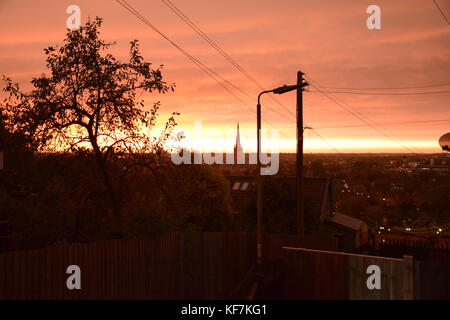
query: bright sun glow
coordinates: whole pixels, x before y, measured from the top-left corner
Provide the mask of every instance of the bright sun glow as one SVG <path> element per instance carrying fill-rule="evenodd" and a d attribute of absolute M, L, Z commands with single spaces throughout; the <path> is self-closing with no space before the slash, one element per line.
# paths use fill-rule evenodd
<path fill-rule="evenodd" d="M 409 151 L 394 141 L 377 139 L 327 139 L 327 142 L 320 139 L 310 139 L 305 136 L 304 145 L 304 153 L 313 152 L 335 153 L 337 151 L 344 153 L 349 153 L 353 152 L 362 153 L 372 153 L 383 152 L 404 153 Z M 195 132 L 195 130 L 183 130 L 186 137 L 180 144 L 188 149 L 194 149 L 206 152 L 233 152 L 236 139 L 236 130 L 228 130 L 205 129 L 200 132 Z M 296 139 L 281 138 L 268 129 L 265 135 L 263 132 L 262 145 L 263 151 L 270 152 L 296 152 Z M 425 152 L 441 152 L 438 144 L 434 141 L 409 141 L 405 146 L 418 153 Z M 245 152 L 256 152 L 256 134 L 241 129 L 241 143 Z"/>

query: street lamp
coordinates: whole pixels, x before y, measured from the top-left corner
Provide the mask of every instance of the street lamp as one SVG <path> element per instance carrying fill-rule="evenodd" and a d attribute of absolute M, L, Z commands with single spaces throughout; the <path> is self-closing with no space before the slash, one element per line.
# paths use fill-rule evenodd
<path fill-rule="evenodd" d="M 291 86 L 284 85 L 284 86 L 277 88 L 273 90 L 273 93 L 278 94 L 283 94 L 297 89 L 298 87 L 298 85 L 289 85 Z"/>
<path fill-rule="evenodd" d="M 257 110 L 257 265 L 261 267 L 262 261 L 262 196 L 261 173 L 261 107 L 260 100 L 262 95 L 267 93 L 282 94 L 301 88 L 307 85 L 306 83 L 303 83 L 299 85 L 282 86 L 275 89 L 263 91 L 258 95 Z"/>

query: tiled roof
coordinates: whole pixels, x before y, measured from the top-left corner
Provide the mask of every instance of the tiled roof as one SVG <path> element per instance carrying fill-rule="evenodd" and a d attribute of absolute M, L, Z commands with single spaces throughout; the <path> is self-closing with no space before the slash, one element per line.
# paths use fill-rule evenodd
<path fill-rule="evenodd" d="M 232 207 L 235 212 L 239 213 L 244 210 L 250 205 L 252 198 L 256 192 L 256 178 L 249 176 L 230 176 L 226 178 L 230 181 L 230 183 L 232 202 Z"/>

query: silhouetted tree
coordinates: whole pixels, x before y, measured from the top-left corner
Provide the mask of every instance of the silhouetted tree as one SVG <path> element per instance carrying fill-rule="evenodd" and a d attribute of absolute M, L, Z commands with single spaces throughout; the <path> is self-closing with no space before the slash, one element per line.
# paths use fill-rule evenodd
<path fill-rule="evenodd" d="M 160 147 L 160 140 L 151 137 L 150 130 L 155 124 L 159 102 L 154 103 L 147 112 L 144 107 L 144 101 L 137 98 L 137 91 L 165 93 L 174 89 L 174 84 L 167 84 L 162 78 L 161 67 L 154 69 L 141 55 L 137 39 L 131 42 L 128 62 L 121 62 L 106 51 L 115 43 L 108 43 L 99 38 L 102 19 L 97 17 L 94 21 L 89 21 L 78 30 L 69 31 L 62 47 L 50 47 L 44 49 L 50 75 L 44 74 L 37 78 L 33 78 L 31 82 L 34 87 L 30 92 L 22 92 L 18 84 L 5 77 L 6 86 L 5 91 L 9 94 L 4 105 L 7 114 L 6 127 L 12 132 L 20 132 L 30 139 L 30 144 L 38 150 L 75 150 L 88 147 L 94 154 L 104 181 L 114 213 L 118 218 L 121 208 L 120 200 L 108 169 L 111 155 L 118 152 L 134 152 L 138 150 L 151 151 L 153 142 L 156 148 Z M 162 138 L 167 140 L 167 130 L 176 125 L 173 113 L 167 124 Z"/>

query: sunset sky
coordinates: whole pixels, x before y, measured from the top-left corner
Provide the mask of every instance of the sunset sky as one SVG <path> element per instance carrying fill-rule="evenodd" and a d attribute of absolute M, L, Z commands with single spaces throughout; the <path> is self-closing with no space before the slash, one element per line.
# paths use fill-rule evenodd
<path fill-rule="evenodd" d="M 266 89 L 288 84 L 295 84 L 297 71 L 302 70 L 316 85 L 343 88 L 369 88 L 362 92 L 387 93 L 450 91 L 450 27 L 446 22 L 432 0 L 311 1 L 297 0 L 226 0 L 171 0 L 175 5 Z M 103 17 L 102 35 L 106 40 L 118 42 L 112 51 L 119 59 L 126 59 L 131 39 L 140 39 L 143 56 L 156 66 L 163 64 L 165 81 L 177 83 L 175 92 L 164 95 L 141 96 L 151 105 L 156 99 L 162 102 L 160 126 L 173 111 L 180 111 L 179 128 L 191 139 L 195 121 L 202 121 L 204 136 L 195 142 L 207 150 L 233 146 L 234 138 L 225 132 L 235 129 L 238 121 L 242 131 L 244 150 L 251 151 L 255 148 L 256 98 L 261 89 L 245 77 L 183 22 L 160 0 L 128 0 L 141 14 L 181 47 L 251 97 L 245 95 L 231 87 L 228 88 L 244 102 L 245 106 L 184 56 L 173 46 L 113 0 L 84 1 L 28 0 L 0 0 L 0 73 L 7 75 L 27 89 L 31 78 L 46 72 L 43 48 L 62 43 L 66 32 L 67 6 L 75 4 L 81 7 L 82 23 L 96 16 Z M 438 143 L 439 136 L 450 131 L 450 93 L 387 96 L 383 95 L 332 94 L 331 97 L 374 124 L 385 136 L 318 92 L 304 92 L 304 119 L 327 143 L 311 130 L 305 130 L 305 152 L 335 152 L 330 145 L 340 152 L 409 152 L 403 145 L 418 152 L 441 152 Z M 266 94 L 262 99 L 263 128 L 280 130 L 278 140 L 265 143 L 279 146 L 279 151 L 295 151 L 295 91 L 276 97 L 286 108 L 281 107 Z M 373 3 L 381 8 L 381 30 L 368 30 L 366 26 L 366 8 Z M 450 0 L 436 0 L 446 15 L 450 19 Z M 389 90 L 385 88 L 420 87 L 438 84 L 449 84 L 445 86 L 414 89 Z M 359 91 L 355 90 L 325 89 L 329 91 Z"/>

